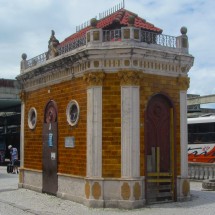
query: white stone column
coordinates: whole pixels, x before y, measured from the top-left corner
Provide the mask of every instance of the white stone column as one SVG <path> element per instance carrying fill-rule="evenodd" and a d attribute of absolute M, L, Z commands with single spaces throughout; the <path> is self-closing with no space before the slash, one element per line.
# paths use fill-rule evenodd
<path fill-rule="evenodd" d="M 23 100 L 21 103 L 21 123 L 20 138 L 20 167 L 23 168 L 24 166 L 24 127 L 25 111 L 25 104 Z"/>
<path fill-rule="evenodd" d="M 92 87 L 88 88 L 87 93 L 87 177 L 101 177 L 102 175 L 102 87 L 98 86 L 99 87 Z"/>
<path fill-rule="evenodd" d="M 121 154 L 121 178 L 131 178 L 140 176 L 140 125 L 139 92 L 139 86 L 122 86 L 121 89 Z"/>
<path fill-rule="evenodd" d="M 188 143 L 187 124 L 187 91 L 180 91 L 180 132 L 181 130 L 180 135 L 181 155 L 181 177 L 183 178 L 187 178 L 188 176 L 188 151 L 187 153 Z"/>
<path fill-rule="evenodd" d="M 83 78 L 86 82 L 88 86 L 87 91 L 87 177 L 92 178 L 101 178 L 102 176 L 102 90 L 103 80 L 105 76 L 104 72 L 92 72 L 85 74 Z"/>

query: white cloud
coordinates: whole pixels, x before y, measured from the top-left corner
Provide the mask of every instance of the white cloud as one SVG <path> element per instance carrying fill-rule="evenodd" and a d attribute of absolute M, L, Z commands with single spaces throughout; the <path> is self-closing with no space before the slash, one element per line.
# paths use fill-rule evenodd
<path fill-rule="evenodd" d="M 57 39 L 61 41 L 75 32 L 75 27 L 89 20 L 97 15 L 122 2 L 121 0 L 116 1 L 108 0 L 93 0 L 89 1 L 83 0 L 64 0 L 60 1 L 56 0 L 18 0 L 12 1 L 4 0 L 0 0 L 0 18 L 2 20 L 0 31 L 0 78 L 15 78 L 19 73 L 19 67 L 21 59 L 21 54 L 25 52 L 28 56 L 28 59 L 47 51 L 48 42 L 52 29 L 55 30 Z M 180 28 L 185 25 L 188 29 L 188 33 L 190 49 L 190 53 L 195 57 L 194 65 L 189 74 L 191 80 L 189 92 L 191 93 L 208 94 L 215 93 L 215 89 L 213 81 L 215 77 L 215 66 L 214 55 L 215 41 L 213 38 L 215 31 L 214 25 L 215 21 L 215 15 L 214 10 L 215 4 L 215 0 L 174 0 L 176 1 L 168 0 L 125 0 L 126 9 L 138 14 L 141 17 L 154 24 L 154 25 L 163 29 L 163 33 L 174 36 L 180 35 Z"/>
<path fill-rule="evenodd" d="M 215 75 L 214 70 L 215 72 L 215 66 L 211 67 L 202 67 L 202 68 L 194 66 L 189 75 L 191 77 L 190 80 L 190 87 L 188 91 L 188 93 L 195 94 L 204 95 L 215 94 L 215 89 L 214 85 Z"/>

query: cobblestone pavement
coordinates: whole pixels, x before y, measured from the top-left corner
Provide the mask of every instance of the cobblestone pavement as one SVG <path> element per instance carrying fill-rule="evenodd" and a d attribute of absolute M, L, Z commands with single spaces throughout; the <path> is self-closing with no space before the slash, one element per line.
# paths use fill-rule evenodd
<path fill-rule="evenodd" d="M 126 215 L 182 215 L 196 215 L 200 214 L 215 215 L 215 191 L 202 191 L 201 187 L 203 183 L 199 182 L 191 182 L 191 193 L 192 197 L 191 201 L 183 202 L 179 202 L 160 204 L 153 205 L 140 209 L 131 210 L 109 209 L 95 209 L 89 208 L 77 203 L 71 201 L 65 200 L 52 196 L 45 194 L 39 193 L 25 189 L 17 189 L 18 179 L 18 175 L 8 174 L 6 172 L 6 167 L 0 167 L 0 215 L 69 215 L 117 215 L 121 214 Z"/>

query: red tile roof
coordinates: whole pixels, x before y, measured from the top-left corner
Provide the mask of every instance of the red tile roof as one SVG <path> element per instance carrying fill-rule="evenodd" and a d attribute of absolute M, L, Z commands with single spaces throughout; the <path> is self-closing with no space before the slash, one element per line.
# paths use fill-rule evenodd
<path fill-rule="evenodd" d="M 151 31 L 151 32 L 162 33 L 162 29 L 156 27 L 152 24 L 148 22 L 142 18 L 135 14 L 125 9 L 121 9 L 117 11 L 108 16 L 107 16 L 102 19 L 98 20 L 97 26 L 95 27 L 99 28 L 103 28 L 101 29 L 107 28 L 111 29 L 111 25 L 114 25 L 114 23 L 119 23 L 121 27 L 126 26 L 130 25 L 129 24 L 128 21 L 130 16 L 134 16 L 135 18 L 134 27 L 141 28 L 141 29 Z M 87 31 L 91 29 L 91 26 L 89 26 L 85 28 L 68 37 L 63 41 L 62 41 L 60 45 L 62 45 L 74 40 L 80 38 L 85 35 Z"/>

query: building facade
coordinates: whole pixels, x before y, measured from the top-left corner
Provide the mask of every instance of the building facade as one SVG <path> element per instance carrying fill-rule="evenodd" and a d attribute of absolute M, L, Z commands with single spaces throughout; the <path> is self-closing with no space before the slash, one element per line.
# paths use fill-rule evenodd
<path fill-rule="evenodd" d="M 193 66 L 193 58 L 188 51 L 188 44 L 187 31 L 184 26 L 181 30 L 182 36 L 174 37 L 163 35 L 161 30 L 130 11 L 121 8 L 99 20 L 91 19 L 91 26 L 86 26 L 60 43 L 55 37 L 53 30 L 49 42 L 49 51 L 27 61 L 27 54 L 22 54 L 21 73 L 17 78 L 22 84 L 23 90 L 21 94 L 22 127 L 21 132 L 22 153 L 19 186 L 56 195 L 62 198 L 69 199 L 91 207 L 102 207 L 137 208 L 149 203 L 189 199 L 190 195 L 187 161 L 187 117 L 186 96 L 189 85 L 188 71 Z"/>

